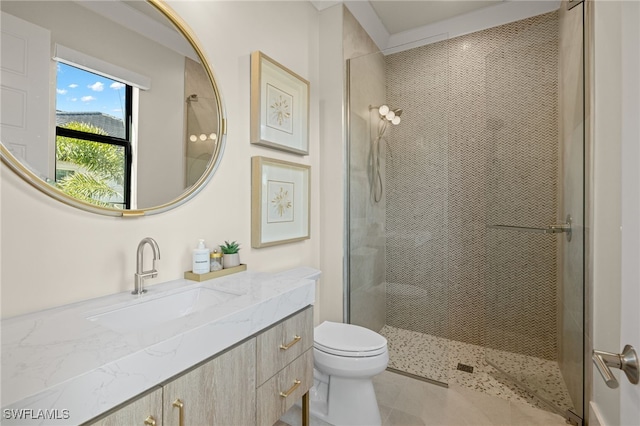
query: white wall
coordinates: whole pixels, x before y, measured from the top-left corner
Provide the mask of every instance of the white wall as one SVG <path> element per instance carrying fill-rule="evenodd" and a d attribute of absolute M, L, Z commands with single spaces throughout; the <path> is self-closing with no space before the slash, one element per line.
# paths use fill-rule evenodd
<path fill-rule="evenodd" d="M 616 1 L 594 1 L 594 61 L 595 95 L 594 128 L 594 163 L 593 276 L 593 349 L 619 353 L 626 343 L 638 347 L 634 337 L 639 335 L 637 317 L 637 282 L 632 272 L 637 270 L 637 259 L 631 250 L 637 246 L 637 215 L 629 220 L 628 214 L 633 214 L 634 197 L 624 197 L 639 190 L 632 169 L 637 166 L 638 141 L 637 137 L 639 98 L 638 84 L 639 38 L 638 23 L 640 8 L 636 2 Z M 601 425 L 635 425 L 638 421 L 638 387 L 631 385 L 619 370 L 612 369 L 620 384 L 619 388 L 611 389 L 606 386 L 596 369 L 592 366 L 593 383 L 590 398 L 590 423 Z"/>
<path fill-rule="evenodd" d="M 319 149 L 321 158 L 322 191 L 320 201 L 320 225 L 322 234 L 321 249 L 321 263 L 323 271 L 323 284 L 320 296 L 320 305 L 319 320 L 343 322 L 343 278 L 345 210 L 345 190 L 344 100 L 343 19 L 343 6 L 340 4 L 324 10 L 320 13 L 320 96 L 319 100 L 320 130 L 320 138 L 322 142 Z"/>
<path fill-rule="evenodd" d="M 220 166 L 211 182 L 192 200 L 178 208 L 159 215 L 134 219 L 102 217 L 71 208 L 47 198 L 16 176 L 3 163 L 1 173 L 1 298 L 2 318 L 27 312 L 132 289 L 136 247 L 141 238 L 148 236 L 155 238 L 160 246 L 162 257 L 158 264 L 159 277 L 147 282 L 151 284 L 179 278 L 191 266 L 191 251 L 200 237 L 210 244 L 235 239 L 242 244 L 241 259 L 251 270 L 274 271 L 301 265 L 320 267 L 320 223 L 319 70 L 319 14 L 309 2 L 240 2 L 230 1 L 208 2 L 177 1 L 170 3 L 195 32 L 211 62 L 225 102 L 228 121 L 227 143 Z M 305 157 L 251 145 L 249 141 L 250 52 L 260 50 L 310 81 L 311 85 L 310 155 Z M 250 249 L 250 156 L 262 155 L 311 165 L 311 240 L 261 249 Z M 331 245 L 340 246 L 342 241 L 328 241 Z"/>
<path fill-rule="evenodd" d="M 640 123 L 640 2 L 625 2 L 622 17 L 622 83 L 624 90 L 622 97 L 622 137 L 621 152 L 622 186 L 621 190 L 622 206 L 621 211 L 622 231 L 621 314 L 621 345 L 631 344 L 638 350 L 640 346 L 640 272 L 640 219 Z M 621 398 L 620 424 L 631 424 L 640 422 L 640 386 L 634 385 L 628 380 L 622 379 L 620 386 Z"/>
<path fill-rule="evenodd" d="M 593 348 L 616 353 L 622 349 L 619 332 L 620 321 L 621 245 L 621 177 L 620 172 L 621 150 L 621 99 L 622 94 L 621 75 L 621 47 L 622 34 L 620 25 L 622 13 L 621 2 L 604 2 L 594 2 L 594 62 L 595 93 L 593 163 L 593 221 L 592 226 L 593 244 L 593 327 L 592 336 Z M 593 377 L 590 416 L 594 424 L 611 425 L 620 424 L 619 410 L 620 390 L 608 388 L 593 365 Z"/>

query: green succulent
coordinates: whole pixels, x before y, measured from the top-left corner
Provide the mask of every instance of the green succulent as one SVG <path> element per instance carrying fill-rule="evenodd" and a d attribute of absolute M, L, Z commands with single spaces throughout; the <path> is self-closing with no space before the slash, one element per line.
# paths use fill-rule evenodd
<path fill-rule="evenodd" d="M 225 244 L 220 246 L 220 248 L 223 254 L 233 254 L 237 253 L 240 249 L 240 244 L 236 243 L 236 241 L 234 241 L 230 243 L 229 242 L 225 240 Z"/>

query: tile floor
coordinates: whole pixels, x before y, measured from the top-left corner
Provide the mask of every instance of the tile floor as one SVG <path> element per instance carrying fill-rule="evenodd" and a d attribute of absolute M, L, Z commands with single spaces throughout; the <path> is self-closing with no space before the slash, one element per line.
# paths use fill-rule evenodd
<path fill-rule="evenodd" d="M 571 400 L 556 362 L 542 359 L 483 347 L 392 327 L 385 325 L 379 333 L 387 338 L 390 358 L 388 367 L 422 377 L 481 392 L 510 401 L 524 403 L 536 408 L 551 410 L 550 405 L 556 406 L 562 413 L 573 407 Z M 538 398 L 524 388 L 516 385 L 492 366 L 487 363 L 485 358 L 489 358 L 502 370 L 515 377 L 529 389 L 536 390 Z M 473 373 L 457 370 L 458 362 L 474 368 Z M 550 403 L 545 405 L 540 398 Z"/>
<path fill-rule="evenodd" d="M 410 426 L 433 425 L 459 426 L 468 425 L 496 425 L 523 426 L 527 425 L 566 426 L 565 420 L 560 416 L 547 411 L 535 408 L 526 403 L 511 401 L 453 384 L 446 388 L 388 371 L 385 371 L 373 380 L 384 426 Z M 282 417 L 276 426 L 300 426 L 300 408 L 295 406 Z M 326 426 L 327 423 L 311 418 L 311 426 Z"/>

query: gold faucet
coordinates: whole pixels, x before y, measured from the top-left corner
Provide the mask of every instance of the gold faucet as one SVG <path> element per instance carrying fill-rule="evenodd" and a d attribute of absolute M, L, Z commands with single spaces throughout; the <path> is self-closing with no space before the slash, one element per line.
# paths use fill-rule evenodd
<path fill-rule="evenodd" d="M 142 239 L 137 248 L 137 257 L 136 272 L 134 275 L 134 289 L 131 294 L 137 295 L 145 293 L 147 291 L 144 287 L 144 278 L 150 277 L 152 278 L 157 276 L 157 271 L 155 267 L 155 261 L 160 258 L 160 251 L 157 243 L 153 238 L 147 237 Z M 143 255 L 144 247 L 147 243 L 151 246 L 153 253 L 153 260 L 152 269 L 147 271 L 143 271 L 143 266 L 144 260 Z"/>

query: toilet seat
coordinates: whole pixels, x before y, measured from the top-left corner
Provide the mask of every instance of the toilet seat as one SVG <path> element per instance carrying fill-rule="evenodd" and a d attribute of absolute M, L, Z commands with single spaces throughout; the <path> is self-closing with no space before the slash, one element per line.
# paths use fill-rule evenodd
<path fill-rule="evenodd" d="M 349 324 L 338 323 L 325 321 L 314 329 L 314 347 L 318 350 L 334 355 L 345 357 L 370 357 L 382 354 L 387 351 L 387 340 L 379 334 L 360 326 Z"/>

